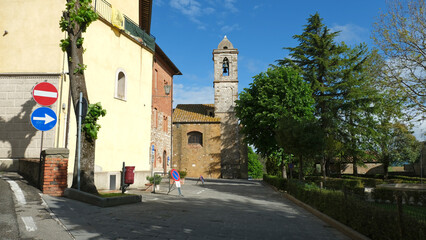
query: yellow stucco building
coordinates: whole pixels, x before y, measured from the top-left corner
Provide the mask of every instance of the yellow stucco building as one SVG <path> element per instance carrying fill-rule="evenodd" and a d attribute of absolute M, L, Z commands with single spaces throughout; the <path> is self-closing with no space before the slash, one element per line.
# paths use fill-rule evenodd
<path fill-rule="evenodd" d="M 17 168 L 19 159 L 39 159 L 40 148 L 68 148 L 70 152 L 68 171 L 70 185 L 74 166 L 76 143 L 76 119 L 69 97 L 69 82 L 66 54 L 61 51 L 59 43 L 66 35 L 59 29 L 59 20 L 65 8 L 66 0 L 37 0 L 25 1 L 1 0 L 0 5 L 0 68 L 0 164 L 0 170 Z M 100 102 L 107 111 L 107 115 L 98 122 L 101 126 L 96 145 L 95 174 L 95 183 L 98 189 L 119 189 L 120 173 L 124 161 L 127 166 L 135 166 L 135 183 L 132 187 L 145 186 L 145 176 L 150 175 L 151 167 L 149 159 L 150 147 L 153 55 L 155 48 L 155 39 L 140 28 L 149 29 L 151 16 L 152 0 L 134 0 L 130 1 L 112 0 L 99 0 L 93 1 L 100 18 L 90 25 L 84 36 L 84 62 L 87 66 L 85 76 L 90 104 Z M 51 106 L 58 116 L 58 124 L 51 130 L 43 133 L 43 146 L 40 132 L 31 127 L 30 113 L 40 106 L 32 100 L 31 91 L 36 84 L 45 81 L 50 82 L 57 87 L 59 97 L 56 103 Z M 122 19 L 121 23 L 113 25 L 112 16 L 118 16 Z"/>

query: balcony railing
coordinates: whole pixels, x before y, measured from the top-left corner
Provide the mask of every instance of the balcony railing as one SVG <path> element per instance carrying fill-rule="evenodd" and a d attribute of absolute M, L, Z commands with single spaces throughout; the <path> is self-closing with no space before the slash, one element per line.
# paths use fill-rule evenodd
<path fill-rule="evenodd" d="M 124 18 L 124 31 L 140 43 L 145 45 L 153 51 L 155 51 L 155 37 L 148 34 L 143 30 L 133 21 L 130 18 L 123 14 Z M 95 10 L 98 14 L 101 17 L 108 22 L 112 23 L 111 19 L 112 13 L 112 8 L 110 3 L 104 0 L 95 0 L 91 2 L 94 6 Z"/>

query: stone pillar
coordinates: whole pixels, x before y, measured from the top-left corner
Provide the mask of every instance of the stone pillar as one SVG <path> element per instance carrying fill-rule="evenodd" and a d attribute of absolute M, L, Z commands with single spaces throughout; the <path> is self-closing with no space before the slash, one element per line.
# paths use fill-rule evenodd
<path fill-rule="evenodd" d="M 67 187 L 67 172 L 68 164 L 69 150 L 65 148 L 50 148 L 42 151 L 42 165 L 41 188 L 42 192 L 49 195 L 54 196 L 63 196 L 64 191 Z"/>

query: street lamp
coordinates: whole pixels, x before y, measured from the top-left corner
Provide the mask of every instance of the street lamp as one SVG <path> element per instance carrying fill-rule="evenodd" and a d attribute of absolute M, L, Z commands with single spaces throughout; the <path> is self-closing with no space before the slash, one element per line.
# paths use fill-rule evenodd
<path fill-rule="evenodd" d="M 164 86 L 165 94 L 168 96 L 170 94 L 171 86 L 172 85 L 165 84 Z"/>

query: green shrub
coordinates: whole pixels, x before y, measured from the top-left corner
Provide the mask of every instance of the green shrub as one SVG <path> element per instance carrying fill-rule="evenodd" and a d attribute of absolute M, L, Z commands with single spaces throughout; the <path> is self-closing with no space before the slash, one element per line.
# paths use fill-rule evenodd
<path fill-rule="evenodd" d="M 154 184 L 154 178 L 155 180 L 155 184 L 158 185 L 161 183 L 162 177 L 159 175 L 154 175 L 154 177 L 148 176 L 145 178 L 152 184 Z"/>
<path fill-rule="evenodd" d="M 378 202 L 385 202 L 390 201 L 388 202 L 393 203 L 395 200 L 395 198 L 393 194 L 393 191 L 388 189 L 379 188 L 375 188 L 372 192 L 372 196 L 375 201 Z"/>
<path fill-rule="evenodd" d="M 183 170 L 178 170 L 178 171 L 180 178 L 184 179 L 187 175 L 187 172 Z"/>
<path fill-rule="evenodd" d="M 282 190 L 286 189 L 287 181 L 287 180 L 277 176 L 270 175 L 264 174 L 263 176 L 263 180 L 273 186 L 274 186 L 279 189 Z"/>
<path fill-rule="evenodd" d="M 263 166 L 259 160 L 258 161 L 258 156 L 253 150 L 251 147 L 248 147 L 248 175 L 255 179 L 258 179 L 262 177 L 263 173 Z"/>
<path fill-rule="evenodd" d="M 275 176 L 264 175 L 264 180 L 270 184 L 285 190 L 291 195 L 331 217 L 337 220 L 372 239 L 425 239 L 426 235 L 426 223 L 404 215 L 404 219 L 402 223 L 402 228 L 405 234 L 400 238 L 398 217 L 396 209 L 384 209 L 379 207 L 372 203 L 353 197 L 349 194 L 345 194 L 341 191 L 323 189 L 319 189 L 315 184 L 309 184 L 293 180 L 286 180 Z M 358 180 L 354 181 L 340 181 L 331 181 L 330 185 L 339 186 L 345 186 L 355 189 L 360 187 L 363 182 Z M 373 193 L 381 199 L 393 200 L 393 194 L 385 191 L 377 190 Z"/>

